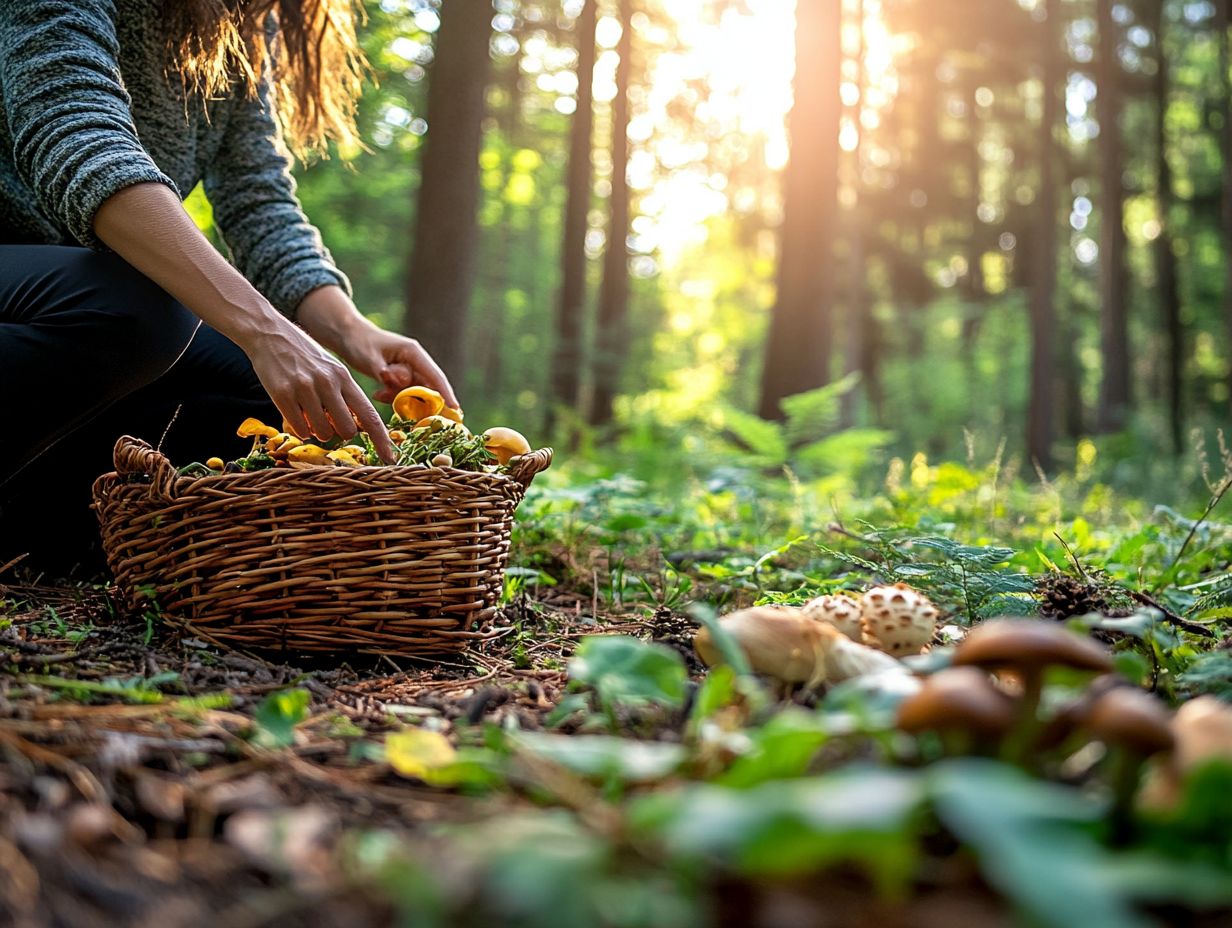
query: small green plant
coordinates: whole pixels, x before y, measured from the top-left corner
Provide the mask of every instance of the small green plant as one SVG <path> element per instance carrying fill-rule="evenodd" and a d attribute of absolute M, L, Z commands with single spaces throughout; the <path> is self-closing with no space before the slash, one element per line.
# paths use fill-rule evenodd
<path fill-rule="evenodd" d="M 293 688 L 272 693 L 263 700 L 256 710 L 254 718 L 257 726 L 254 736 L 256 743 L 273 748 L 288 747 L 294 743 L 294 731 L 296 726 L 307 719 L 309 713 L 310 693 L 304 688 Z"/>

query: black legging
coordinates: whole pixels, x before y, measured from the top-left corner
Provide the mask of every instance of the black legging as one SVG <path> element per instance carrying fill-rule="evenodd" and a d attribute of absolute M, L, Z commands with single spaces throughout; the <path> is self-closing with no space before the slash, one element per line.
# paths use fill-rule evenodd
<path fill-rule="evenodd" d="M 249 415 L 277 424 L 282 419 L 262 388 L 243 352 L 117 256 L 100 254 L 76 247 L 0 245 L 0 414 L 4 420 L 0 468 L 0 567 L 18 554 L 28 555 L 22 565 L 51 574 L 95 573 L 103 569 L 96 522 L 89 508 L 91 483 L 99 474 L 112 469 L 111 456 L 116 438 L 128 433 L 156 444 L 167 430 L 162 448 L 176 466 L 217 455 L 227 459 L 241 455 L 249 443 L 234 436 L 237 425 Z"/>

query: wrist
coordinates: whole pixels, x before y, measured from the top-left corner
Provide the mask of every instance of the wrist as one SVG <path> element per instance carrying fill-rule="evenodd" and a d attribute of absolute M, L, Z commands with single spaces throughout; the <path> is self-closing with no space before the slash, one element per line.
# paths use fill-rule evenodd
<path fill-rule="evenodd" d="M 229 301 L 229 311 L 221 317 L 215 327 L 249 355 L 258 345 L 285 331 L 285 326 L 291 325 L 290 321 L 269 302 L 254 291 L 251 299 Z"/>
<path fill-rule="evenodd" d="M 346 356 L 355 341 L 376 330 L 376 326 L 360 313 L 346 293 L 340 287 L 329 285 L 310 291 L 302 300 L 296 310 L 297 321 L 318 342 L 336 353 Z"/>

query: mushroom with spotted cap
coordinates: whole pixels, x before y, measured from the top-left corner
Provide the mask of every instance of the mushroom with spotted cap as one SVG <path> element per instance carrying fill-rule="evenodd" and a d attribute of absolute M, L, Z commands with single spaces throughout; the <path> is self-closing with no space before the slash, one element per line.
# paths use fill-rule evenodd
<path fill-rule="evenodd" d="M 836 683 L 862 676 L 891 671 L 906 674 L 906 668 L 892 657 L 850 640 L 829 624 L 811 619 L 795 607 L 765 606 L 742 610 L 719 619 L 721 626 L 736 642 L 744 653 L 753 671 L 775 678 L 785 684 L 804 683 L 807 689 L 814 689 L 824 683 Z M 708 628 L 701 628 L 695 637 L 695 648 L 703 661 L 711 666 L 722 661 L 722 655 Z"/>
<path fill-rule="evenodd" d="M 862 612 L 860 600 L 843 593 L 821 595 L 802 606 L 803 613 L 811 619 L 826 622 L 855 642 L 862 642 L 862 629 L 861 624 Z"/>
<path fill-rule="evenodd" d="M 932 641 L 940 612 L 925 595 L 904 583 L 898 583 L 892 586 L 875 587 L 865 592 L 860 601 L 862 638 L 863 643 L 897 657 L 902 657 L 919 654 Z"/>

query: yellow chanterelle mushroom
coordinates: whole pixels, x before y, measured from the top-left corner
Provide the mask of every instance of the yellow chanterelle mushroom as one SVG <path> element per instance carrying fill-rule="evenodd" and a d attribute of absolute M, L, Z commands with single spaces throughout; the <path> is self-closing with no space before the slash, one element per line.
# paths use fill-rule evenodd
<path fill-rule="evenodd" d="M 528 453 L 531 449 L 528 441 L 522 434 L 512 429 L 504 427 L 494 427 L 483 433 L 484 449 L 494 456 L 501 465 L 506 465 L 513 457 Z"/>
<path fill-rule="evenodd" d="M 299 438 L 286 432 L 281 432 L 266 441 L 266 452 L 276 459 L 284 460 L 288 458 L 290 451 L 305 444 Z"/>
<path fill-rule="evenodd" d="M 287 457 L 291 467 L 300 469 L 318 466 L 334 466 L 335 462 L 329 457 L 329 453 L 323 448 L 313 444 L 304 444 L 289 450 Z"/>
<path fill-rule="evenodd" d="M 236 432 L 238 436 L 244 438 L 270 438 L 278 434 L 278 430 L 265 424 L 258 419 L 250 417 L 244 420 Z"/>
<path fill-rule="evenodd" d="M 464 412 L 459 408 L 454 408 L 444 405 L 439 412 L 439 415 L 456 423 L 461 424 L 464 419 Z"/>
<path fill-rule="evenodd" d="M 440 393 L 430 388 L 419 386 L 413 386 L 400 391 L 393 400 L 393 408 L 395 412 L 401 419 L 410 421 L 423 419 L 440 413 L 445 406 L 444 400 Z"/>
<path fill-rule="evenodd" d="M 214 471 L 221 471 L 224 469 L 225 465 L 224 461 L 218 457 L 211 457 L 206 462 L 207 467 Z"/>
<path fill-rule="evenodd" d="M 253 442 L 251 453 L 255 453 L 262 443 L 278 435 L 278 430 L 266 424 L 255 418 L 249 417 L 244 420 L 237 430 L 237 435 L 242 438 L 252 438 Z"/>
<path fill-rule="evenodd" d="M 338 465 L 348 467 L 357 467 L 361 466 L 361 462 L 355 454 L 351 453 L 349 448 L 340 448 L 327 453 L 328 459 Z"/>

